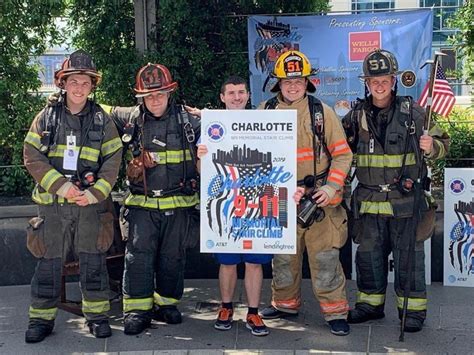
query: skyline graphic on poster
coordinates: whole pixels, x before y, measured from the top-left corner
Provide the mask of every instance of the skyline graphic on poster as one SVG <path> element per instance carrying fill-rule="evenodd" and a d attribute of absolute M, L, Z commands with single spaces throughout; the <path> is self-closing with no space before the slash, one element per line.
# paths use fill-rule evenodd
<path fill-rule="evenodd" d="M 237 240 L 244 238 L 264 237 L 275 238 L 281 237 L 283 228 L 287 228 L 288 202 L 288 193 L 287 188 L 278 186 L 278 178 L 283 170 L 281 166 L 272 166 L 272 152 L 261 152 L 257 149 L 252 149 L 244 143 L 243 148 L 236 145 L 229 151 L 218 149 L 212 156 L 212 162 L 216 173 L 211 178 L 208 188 L 208 198 L 206 202 L 206 211 L 208 224 L 211 230 L 223 238 Z"/>

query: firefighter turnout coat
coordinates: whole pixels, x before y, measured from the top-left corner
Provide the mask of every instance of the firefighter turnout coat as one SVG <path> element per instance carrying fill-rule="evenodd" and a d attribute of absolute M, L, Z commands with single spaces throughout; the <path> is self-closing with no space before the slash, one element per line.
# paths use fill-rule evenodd
<path fill-rule="evenodd" d="M 105 318 L 109 309 L 108 278 L 105 255 L 113 240 L 113 215 L 107 208 L 109 196 L 118 174 L 122 153 L 122 145 L 114 124 L 103 110 L 92 101 L 88 100 L 83 110 L 73 116 L 62 101 L 43 109 L 35 118 L 25 139 L 24 150 L 24 164 L 37 183 L 32 195 L 33 199 L 39 206 L 39 216 L 31 220 L 28 229 L 28 246 L 33 255 L 39 259 L 31 285 L 32 301 L 29 314 L 31 319 L 42 321 L 53 321 L 57 312 L 57 304 L 60 296 L 62 264 L 70 259 L 79 260 L 81 288 L 83 297 L 82 310 L 88 320 L 99 320 Z M 73 183 L 87 195 L 90 203 L 84 207 L 77 206 L 72 200 L 66 200 L 64 196 Z"/>
<path fill-rule="evenodd" d="M 326 320 L 343 319 L 347 318 L 348 306 L 345 287 L 345 277 L 339 259 L 339 250 L 344 244 L 347 238 L 347 221 L 344 209 L 340 206 L 345 179 L 352 163 L 352 153 L 346 141 L 344 131 L 338 118 L 332 109 L 323 103 L 324 134 L 323 138 L 326 149 L 321 149 L 319 159 L 316 165 L 316 175 L 327 172 L 327 178 L 319 180 L 316 184 L 320 190 L 324 190 L 330 198 L 330 205 L 323 208 L 326 217 L 321 221 L 313 223 L 309 228 L 303 228 L 298 225 L 297 236 L 297 255 L 275 255 L 273 261 L 272 304 L 275 308 L 292 313 L 297 312 L 301 305 L 301 285 L 303 252 L 307 250 L 314 295 L 319 301 L 321 310 Z M 298 181 L 314 174 L 314 161 L 318 153 L 313 145 L 314 136 L 308 96 L 291 104 L 285 103 L 279 92 L 275 109 L 290 109 L 297 110 L 298 134 L 297 167 L 297 173 Z M 265 108 L 267 103 L 262 103 L 259 108 Z"/>
<path fill-rule="evenodd" d="M 177 305 L 183 294 L 186 248 L 197 241 L 199 225 L 199 212 L 196 208 L 199 202 L 197 181 L 198 175 L 193 155 L 199 132 L 199 121 L 170 100 L 168 110 L 160 117 L 153 116 L 143 104 L 133 107 L 116 107 L 112 109 L 111 114 L 122 135 L 130 134 L 128 158 L 132 159 L 127 167 L 127 176 L 130 192 L 123 203 L 127 209 L 125 213 L 129 225 L 127 239 L 123 291 L 124 296 L 123 307 L 125 315 L 134 315 L 149 317 L 154 304 L 161 307 Z"/>
<path fill-rule="evenodd" d="M 395 278 L 395 287 L 400 315 L 403 304 L 403 288 L 406 282 L 409 240 L 411 232 L 414 209 L 414 193 L 410 186 L 420 175 L 422 184 L 427 189 L 429 184 L 427 177 L 427 167 L 421 155 L 418 143 L 423 130 L 425 111 L 408 97 L 395 96 L 389 108 L 374 111 L 371 101 L 362 101 L 342 120 L 349 136 L 356 134 L 350 139 L 352 148 L 356 155 L 356 175 L 358 183 L 352 197 L 352 207 L 355 218 L 355 242 L 359 244 L 356 255 L 358 293 L 356 307 L 362 307 L 367 312 L 383 312 L 387 285 L 388 255 L 393 251 Z M 424 321 L 426 314 L 426 295 L 423 241 L 431 235 L 434 225 L 434 209 L 428 198 L 424 196 L 420 204 L 423 219 L 419 224 L 415 249 L 412 274 L 414 279 L 411 285 L 410 296 L 408 300 L 408 316 L 416 317 Z M 427 158 L 438 159 L 444 157 L 448 148 L 448 136 L 433 124 L 429 133 L 434 138 L 432 151 Z"/>

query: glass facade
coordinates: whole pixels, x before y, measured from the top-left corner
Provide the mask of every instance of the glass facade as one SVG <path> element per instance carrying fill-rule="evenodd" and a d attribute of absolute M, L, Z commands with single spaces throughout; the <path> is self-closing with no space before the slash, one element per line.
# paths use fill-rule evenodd
<path fill-rule="evenodd" d="M 66 54 L 45 54 L 37 58 L 36 62 L 40 65 L 39 79 L 41 80 L 42 84 L 40 90 L 43 92 L 51 92 L 57 90 L 54 83 L 54 72 L 61 67 L 61 65 L 66 57 Z"/>
<path fill-rule="evenodd" d="M 394 9 L 395 7 L 395 1 L 377 0 L 352 0 L 352 9 L 353 13 L 359 13 L 369 11 L 383 10 L 387 10 Z"/>
<path fill-rule="evenodd" d="M 448 37 L 454 34 L 456 30 L 449 27 L 447 23 L 448 19 L 454 14 L 459 7 L 463 6 L 463 0 L 419 0 L 419 8 L 433 8 L 433 39 L 432 43 L 433 51 L 441 51 L 448 55 L 448 57 L 441 57 L 441 63 L 447 74 L 449 79 L 449 70 L 453 70 L 458 69 L 458 64 L 455 59 L 455 53 L 452 49 L 452 47 L 448 42 Z M 461 95 L 462 88 L 461 87 L 461 81 L 457 80 L 450 81 L 450 82 L 456 95 Z"/>
<path fill-rule="evenodd" d="M 441 47 L 446 45 L 448 37 L 453 34 L 455 30 L 448 27 L 447 21 L 454 13 L 459 7 L 463 5 L 463 0 L 419 0 L 419 8 L 433 8 L 433 47 Z"/>

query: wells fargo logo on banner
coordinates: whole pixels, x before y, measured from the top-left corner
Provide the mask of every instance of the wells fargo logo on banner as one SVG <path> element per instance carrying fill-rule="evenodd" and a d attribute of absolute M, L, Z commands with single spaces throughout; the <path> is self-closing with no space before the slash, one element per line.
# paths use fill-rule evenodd
<path fill-rule="evenodd" d="M 381 31 L 376 31 L 372 32 L 349 32 L 349 62 L 363 61 L 367 55 L 369 53 L 377 49 L 382 48 L 381 43 Z"/>

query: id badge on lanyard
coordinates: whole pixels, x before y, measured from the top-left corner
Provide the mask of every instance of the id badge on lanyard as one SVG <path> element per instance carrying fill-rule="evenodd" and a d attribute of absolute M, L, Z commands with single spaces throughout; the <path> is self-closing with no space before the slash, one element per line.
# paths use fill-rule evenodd
<path fill-rule="evenodd" d="M 64 152 L 63 165 L 63 169 L 75 171 L 77 168 L 78 150 L 76 144 L 76 136 L 72 134 L 74 133 L 71 131 L 70 136 L 69 134 L 66 138 L 66 151 Z"/>

